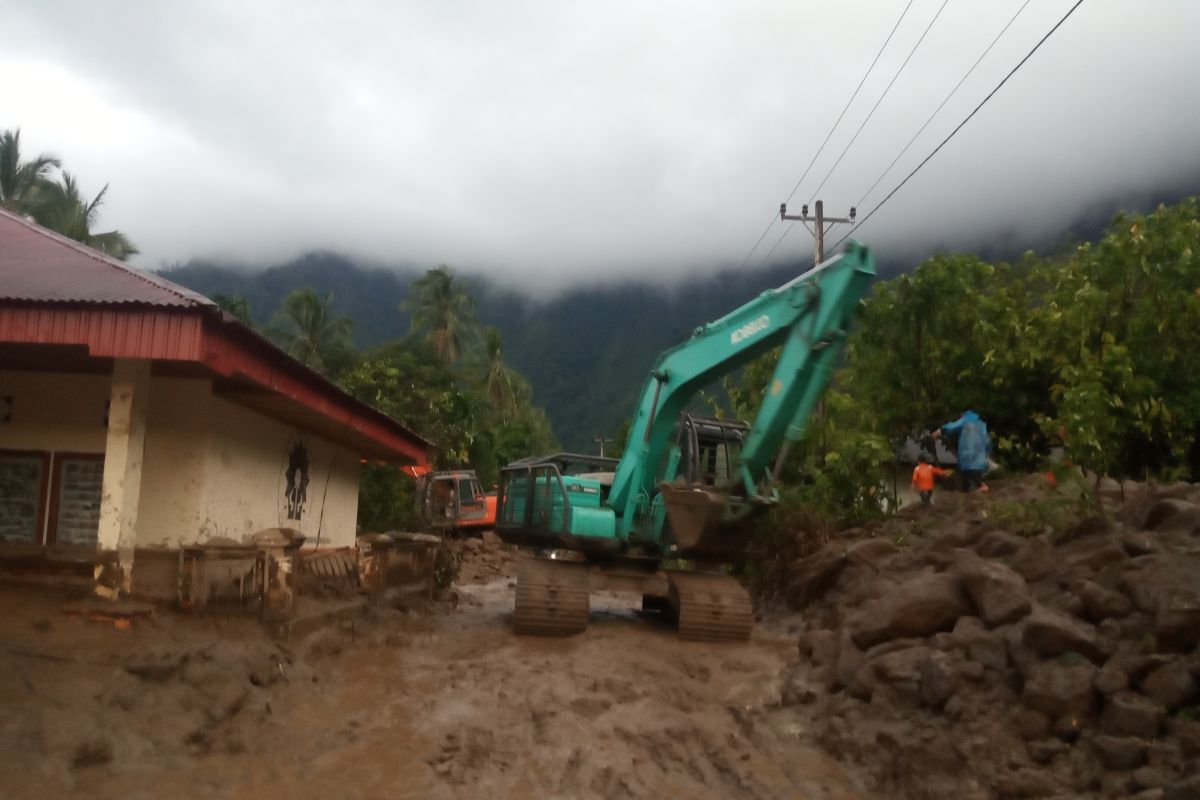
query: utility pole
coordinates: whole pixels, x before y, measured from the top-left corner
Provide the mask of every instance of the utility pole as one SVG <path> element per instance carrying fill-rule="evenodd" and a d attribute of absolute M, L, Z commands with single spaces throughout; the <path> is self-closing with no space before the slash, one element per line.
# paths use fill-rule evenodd
<path fill-rule="evenodd" d="M 605 454 L 605 444 L 614 442 L 613 438 L 608 438 L 601 436 L 592 438 L 594 442 L 599 444 L 599 457 L 603 458 Z"/>
<path fill-rule="evenodd" d="M 856 208 L 850 208 L 848 217 L 824 217 L 823 200 L 816 200 L 815 205 L 815 215 L 810 216 L 808 204 L 804 204 L 800 215 L 787 215 L 787 203 L 780 203 L 780 220 L 792 220 L 804 222 L 815 222 L 815 230 L 809 229 L 815 239 L 815 264 L 820 264 L 825 260 L 824 247 L 825 233 L 835 225 L 841 223 L 853 224 L 856 214 Z"/>

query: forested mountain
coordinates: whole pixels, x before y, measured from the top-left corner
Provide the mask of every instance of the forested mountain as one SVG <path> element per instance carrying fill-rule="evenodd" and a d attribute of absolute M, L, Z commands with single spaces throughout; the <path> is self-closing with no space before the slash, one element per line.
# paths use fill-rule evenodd
<path fill-rule="evenodd" d="M 722 315 L 767 288 L 778 286 L 808 266 L 799 264 L 759 270 L 749 269 L 688 280 L 671 288 L 625 282 L 611 286 L 579 288 L 547 301 L 533 300 L 478 277 L 467 278 L 478 301 L 479 321 L 501 329 L 508 360 L 534 387 L 534 402 L 546 410 L 556 434 L 566 448 L 592 451 L 595 435 L 613 436 L 623 421 L 632 414 L 638 391 L 658 353 L 687 337 L 696 326 Z M 311 253 L 286 264 L 255 272 L 238 266 L 197 261 L 166 271 L 167 278 L 207 295 L 241 296 L 248 301 L 254 322 L 265 327 L 290 291 L 300 286 L 334 294 L 332 312 L 355 319 L 354 343 L 364 349 L 409 333 L 410 313 L 400 308 L 420 270 L 369 268 L 331 253 Z"/>
<path fill-rule="evenodd" d="M 593 451 L 595 435 L 614 436 L 621 423 L 629 417 L 650 365 L 660 352 L 685 338 L 696 326 L 726 313 L 765 289 L 779 285 L 809 267 L 806 262 L 778 263 L 766 268 L 749 265 L 743 270 L 682 279 L 669 288 L 627 281 L 575 289 L 547 301 L 537 301 L 470 272 L 468 265 L 457 265 L 478 302 L 478 320 L 501 329 L 506 360 L 529 380 L 534 390 L 533 402 L 545 409 L 558 438 L 569 449 Z M 366 349 L 409 333 L 410 315 L 399 307 L 407 299 L 410 285 L 428 266 L 366 266 L 334 253 L 313 253 L 265 270 L 196 260 L 166 271 L 166 277 L 209 296 L 222 295 L 246 298 L 255 323 L 265 326 L 291 290 L 307 286 L 321 293 L 333 291 L 332 312 L 355 320 L 354 345 Z M 1046 240 L 1035 241 L 1013 234 L 980 241 L 971 249 L 987 261 L 1017 259 L 1025 249 L 1068 253 L 1074 244 L 1101 235 L 1116 209 L 1149 210 L 1160 200 L 1170 201 L 1194 191 L 1200 177 L 1186 174 L 1174 187 L 1130 193 L 1120 198 L 1094 198 L 1069 227 Z M 882 278 L 915 269 L 917 262 L 899 261 L 882 252 L 878 270 Z"/>

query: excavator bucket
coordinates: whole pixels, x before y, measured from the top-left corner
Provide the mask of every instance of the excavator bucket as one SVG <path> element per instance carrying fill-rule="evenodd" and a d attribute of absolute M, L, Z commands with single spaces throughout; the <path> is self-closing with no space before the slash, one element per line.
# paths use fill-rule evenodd
<path fill-rule="evenodd" d="M 667 513 L 678 555 L 716 560 L 740 557 L 748 546 L 750 535 L 748 515 L 741 501 L 730 497 L 728 493 L 701 487 L 681 488 L 664 482 L 659 488 Z"/>

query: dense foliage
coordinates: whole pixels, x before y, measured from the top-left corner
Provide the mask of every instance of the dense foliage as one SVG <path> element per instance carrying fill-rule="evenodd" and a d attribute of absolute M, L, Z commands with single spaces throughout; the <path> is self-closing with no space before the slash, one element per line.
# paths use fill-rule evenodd
<path fill-rule="evenodd" d="M 118 230 L 99 232 L 94 230 L 99 212 L 108 188 L 107 183 L 94 198 L 88 200 L 83 196 L 77 180 L 71 173 L 61 170 L 61 160 L 54 156 L 44 153 L 27 160 L 21 151 L 20 129 L 0 131 L 0 207 L 32 218 L 41 225 L 111 256 L 123 260 L 138 252 L 130 239 Z"/>
<path fill-rule="evenodd" d="M 988 264 L 968 255 L 938 256 L 906 275 L 877 285 L 865 305 L 840 385 L 868 406 L 874 431 L 892 439 L 940 424 L 971 407 L 984 416 L 996 436 L 1001 460 L 1015 466 L 1032 467 L 1059 443 L 1074 462 L 1099 472 L 1122 476 L 1200 474 L 1197 435 L 1200 431 L 1200 216 L 1195 198 L 1145 215 L 1120 215 L 1098 242 L 1078 246 L 1060 255 L 1042 258 L 1029 254 L 1012 264 Z"/>

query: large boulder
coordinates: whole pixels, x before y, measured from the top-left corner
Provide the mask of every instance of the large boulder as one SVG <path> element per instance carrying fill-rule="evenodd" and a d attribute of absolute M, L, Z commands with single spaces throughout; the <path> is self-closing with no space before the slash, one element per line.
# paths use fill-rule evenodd
<path fill-rule="evenodd" d="M 1197 800 L 1200 796 L 1200 772 L 1198 772 L 1169 785 L 1162 796 L 1162 800 Z"/>
<path fill-rule="evenodd" d="M 815 554 L 804 559 L 793 572 L 786 588 L 785 595 L 793 608 L 802 609 L 818 599 L 834 585 L 847 563 L 844 547 L 835 543 L 831 543 Z"/>
<path fill-rule="evenodd" d="M 1197 697 L 1198 687 L 1189 667 L 1184 661 L 1174 661 L 1151 670 L 1141 681 L 1142 691 L 1153 700 L 1172 710 L 1188 704 Z"/>
<path fill-rule="evenodd" d="M 1160 648 L 1180 652 L 1192 650 L 1200 641 L 1200 555 L 1189 553 L 1152 555 L 1132 559 L 1121 572 L 1118 586 L 1131 600 L 1137 609 L 1153 616 L 1155 637 Z"/>
<path fill-rule="evenodd" d="M 1084 660 L 1072 661 L 1056 660 L 1044 662 L 1032 668 L 1025 682 L 1022 697 L 1024 705 L 1029 709 L 1043 713 L 1050 719 L 1055 720 L 1065 717 L 1080 718 L 1087 716 L 1091 712 L 1095 699 L 1093 681 L 1098 668 Z"/>
<path fill-rule="evenodd" d="M 852 545 L 846 551 L 846 557 L 850 563 L 862 565 L 877 570 L 883 567 L 886 560 L 899 552 L 899 548 L 890 541 L 881 538 L 865 539 Z"/>
<path fill-rule="evenodd" d="M 1102 727 L 1106 733 L 1116 736 L 1132 736 L 1150 739 L 1157 736 L 1165 715 L 1163 707 L 1133 692 L 1121 691 L 1107 699 L 1102 716 Z"/>
<path fill-rule="evenodd" d="M 988 558 L 1002 558 L 1012 556 L 1019 552 L 1026 545 L 1026 539 L 1003 530 L 993 530 L 986 533 L 977 545 L 976 550 L 980 556 Z"/>
<path fill-rule="evenodd" d="M 971 660 L 994 669 L 1002 669 L 1007 665 L 1008 657 L 1006 642 L 998 634 L 988 631 L 978 617 L 964 616 L 959 619 L 951 635 L 951 642 Z"/>
<path fill-rule="evenodd" d="M 1194 504 L 1181 499 L 1165 498 L 1159 500 L 1148 507 L 1139 522 L 1139 527 L 1144 530 L 1157 530 L 1161 528 L 1164 522 L 1178 514 L 1190 511 L 1196 508 Z"/>
<path fill-rule="evenodd" d="M 1133 737 L 1118 737 L 1103 735 L 1095 737 L 1092 741 L 1092 749 L 1100 762 L 1107 768 L 1111 770 L 1131 770 L 1144 763 L 1146 755 L 1146 745 L 1144 741 Z"/>
<path fill-rule="evenodd" d="M 1102 663 L 1107 657 L 1094 627 L 1045 606 L 1037 605 L 1025 622 L 1024 635 L 1025 644 L 1044 656 L 1055 656 L 1073 652 L 1078 653 L 1097 663 Z"/>
<path fill-rule="evenodd" d="M 867 648 L 879 643 L 897 638 L 929 636 L 940 631 L 951 629 L 959 617 L 969 612 L 969 607 L 959 575 L 944 573 L 923 573 L 901 584 L 882 597 L 868 604 L 847 622 L 854 644 L 861 648 Z"/>
<path fill-rule="evenodd" d="M 1054 547 L 1045 539 L 1041 537 L 1036 537 L 1027 541 L 1024 547 L 1015 556 L 1011 565 L 1013 570 L 1029 581 L 1037 581 L 1053 573 L 1060 565 Z"/>
<path fill-rule="evenodd" d="M 1030 594 L 1024 579 L 1017 573 L 1002 564 L 981 558 L 969 551 L 961 550 L 956 552 L 952 570 L 962 577 L 964 586 L 974 605 L 979 611 L 979 616 L 991 627 L 1017 621 L 1030 612 L 1031 606 Z"/>
<path fill-rule="evenodd" d="M 1093 623 L 1099 623 L 1107 619 L 1124 617 L 1133 611 L 1132 603 L 1126 595 L 1106 588 L 1093 581 L 1084 581 L 1076 590 L 1088 617 Z"/>

